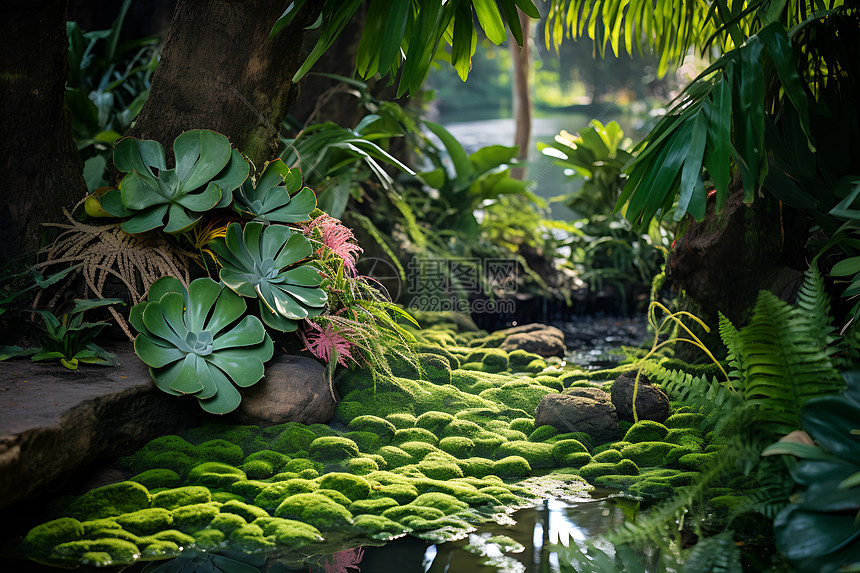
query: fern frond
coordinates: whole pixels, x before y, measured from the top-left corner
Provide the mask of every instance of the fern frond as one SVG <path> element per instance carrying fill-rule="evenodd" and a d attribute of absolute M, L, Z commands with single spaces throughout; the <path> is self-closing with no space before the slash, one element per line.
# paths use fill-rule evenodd
<path fill-rule="evenodd" d="M 808 333 L 808 322 L 797 318 L 806 311 L 796 309 L 767 291 L 760 291 L 750 324 L 739 331 L 738 338 L 744 381 L 744 396 L 746 403 L 754 408 L 756 426 L 775 437 L 784 435 L 800 427 L 799 408 L 810 398 L 837 392 L 845 385 L 825 351 Z"/>
<path fill-rule="evenodd" d="M 798 292 L 795 304 L 798 310 L 796 319 L 805 326 L 809 337 L 815 340 L 818 346 L 826 350 L 829 356 L 837 350 L 832 344 L 836 341 L 835 328 L 830 310 L 830 299 L 824 288 L 824 281 L 814 261 L 805 273 L 803 282 Z"/>
<path fill-rule="evenodd" d="M 734 539 L 732 531 L 725 531 L 719 534 L 703 539 L 690 549 L 684 552 L 684 564 L 680 573 L 698 573 L 702 572 L 723 573 L 742 573 L 743 569 L 740 559 L 740 550 Z"/>

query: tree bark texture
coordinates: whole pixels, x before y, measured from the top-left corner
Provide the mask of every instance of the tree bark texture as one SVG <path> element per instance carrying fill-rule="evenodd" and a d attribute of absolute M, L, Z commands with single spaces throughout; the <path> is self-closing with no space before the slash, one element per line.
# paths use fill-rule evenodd
<path fill-rule="evenodd" d="M 303 28 L 312 22 L 316 14 L 306 8 L 289 27 L 282 30 L 272 41 L 267 40 L 270 30 L 283 11 L 284 3 L 267 0 L 179 0 L 167 35 L 158 70 L 154 74 L 150 96 L 129 135 L 143 139 L 153 139 L 162 143 L 168 156 L 172 157 L 172 142 L 182 132 L 193 129 L 210 129 L 228 136 L 234 146 L 248 156 L 259 170 L 266 161 L 276 157 L 280 125 L 291 102 L 298 95 L 291 79 L 302 62 Z"/>
<path fill-rule="evenodd" d="M 54 0 L 15 0 L 5 2 L 0 35 L 0 139 L 0 260 L 40 247 L 42 231 L 41 223 L 62 220 L 62 208 L 70 206 L 85 196 L 87 189 L 82 174 L 82 165 L 71 133 L 69 113 L 64 103 L 65 83 L 68 71 L 68 41 L 66 33 L 66 2 Z"/>
<path fill-rule="evenodd" d="M 523 34 L 523 47 L 518 46 L 512 35 L 508 34 L 508 41 L 511 50 L 514 66 L 513 94 L 515 127 L 514 145 L 519 146 L 518 159 L 527 160 L 529 153 L 529 147 L 531 136 L 532 114 L 532 105 L 529 80 L 530 70 L 530 44 L 532 21 L 522 10 L 517 9 Z M 521 180 L 525 178 L 526 167 L 519 167 L 511 170 L 511 177 Z"/>

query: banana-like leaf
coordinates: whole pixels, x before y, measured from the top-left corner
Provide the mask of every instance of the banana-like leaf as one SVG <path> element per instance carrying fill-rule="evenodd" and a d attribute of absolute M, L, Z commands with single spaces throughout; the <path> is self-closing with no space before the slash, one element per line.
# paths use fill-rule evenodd
<path fill-rule="evenodd" d="M 265 228 L 262 223 L 253 221 L 246 224 L 244 230 L 239 223 L 232 223 L 228 226 L 225 238 L 219 238 L 209 244 L 222 266 L 220 276 L 222 283 L 243 297 L 258 298 L 261 318 L 269 327 L 288 333 L 297 329 L 297 320 L 316 316 L 321 313 L 327 301 L 326 292 L 319 288 L 321 277 L 315 269 L 298 263 L 310 255 L 313 249 L 309 240 L 301 234 L 284 225 L 271 225 Z"/>
<path fill-rule="evenodd" d="M 235 195 L 234 209 L 244 215 L 265 223 L 295 223 L 310 220 L 310 213 L 317 207 L 316 198 L 312 190 L 307 187 L 302 188 L 301 173 L 297 170 L 290 170 L 282 160 L 278 159 L 267 163 L 256 185 L 249 179 L 238 189 Z"/>
<path fill-rule="evenodd" d="M 193 280 L 187 291 L 174 277 L 165 277 L 153 283 L 145 300 L 133 307 L 129 321 L 139 332 L 134 344 L 136 353 L 148 366 L 157 387 L 172 395 L 190 394 L 197 397 L 203 410 L 216 414 L 223 414 L 235 410 L 242 397 L 234 386 L 247 387 L 259 381 L 264 375 L 264 363 L 273 357 L 274 346 L 262 323 L 255 316 L 243 316 L 247 306 L 240 296 L 209 278 Z"/>
<path fill-rule="evenodd" d="M 132 216 L 121 226 L 126 233 L 140 233 L 164 226 L 164 232 L 173 234 L 190 230 L 200 219 L 202 213 L 211 209 L 228 206 L 232 201 L 232 191 L 242 184 L 248 176 L 250 167 L 238 151 L 232 149 L 229 141 L 225 136 L 209 130 L 192 130 L 178 135 L 173 146 L 176 168 L 167 170 L 163 147 L 156 141 L 142 140 L 126 137 L 117 142 L 114 148 L 114 162 L 118 170 L 127 174 L 120 182 L 118 189 L 110 190 L 99 199 L 102 209 L 116 217 Z"/>

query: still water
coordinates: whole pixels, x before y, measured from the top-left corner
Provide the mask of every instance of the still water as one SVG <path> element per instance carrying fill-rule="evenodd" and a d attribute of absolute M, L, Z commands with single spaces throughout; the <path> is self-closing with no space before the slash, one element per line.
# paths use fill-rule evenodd
<path fill-rule="evenodd" d="M 594 493 L 592 498 L 550 499 L 541 501 L 536 507 L 519 510 L 512 515 L 513 521 L 507 525 L 493 524 L 483 525 L 465 539 L 439 544 L 431 544 L 412 537 L 404 537 L 380 547 L 366 547 L 343 551 L 333 556 L 320 557 L 317 563 L 310 563 L 302 568 L 283 569 L 290 572 L 307 571 L 314 573 L 555 573 L 573 571 L 563 552 L 561 556 L 554 544 L 582 543 L 591 539 L 599 549 L 612 556 L 612 546 L 598 536 L 615 530 L 624 522 L 624 513 L 608 498 L 600 498 Z M 497 536 L 511 538 L 507 542 L 493 543 Z"/>

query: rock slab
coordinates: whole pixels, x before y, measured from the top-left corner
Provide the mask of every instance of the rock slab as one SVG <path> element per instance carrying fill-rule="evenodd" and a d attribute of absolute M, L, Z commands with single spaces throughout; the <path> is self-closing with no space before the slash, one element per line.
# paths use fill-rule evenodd
<path fill-rule="evenodd" d="M 639 378 L 638 388 L 636 392 L 636 409 L 639 420 L 651 420 L 661 423 L 665 422 L 670 413 L 670 407 L 669 400 L 666 394 L 652 384 L 645 375 L 641 374 Z M 630 422 L 634 422 L 633 409 L 633 394 L 636 375 L 636 371 L 630 371 L 621 375 L 613 382 L 611 390 L 611 399 L 620 419 Z"/>
<path fill-rule="evenodd" d="M 563 357 L 565 353 L 564 333 L 558 328 L 542 324 L 535 323 L 513 327 L 498 332 L 507 335 L 500 347 L 504 351 L 509 352 L 520 349 L 546 357 L 558 356 Z"/>
<path fill-rule="evenodd" d="M 558 429 L 560 433 L 577 432 L 584 432 L 590 435 L 596 444 L 600 444 L 618 439 L 620 435 L 618 427 L 618 417 L 609 395 L 598 388 L 575 388 L 572 393 L 556 394 L 549 394 L 542 399 L 535 411 L 535 426 L 551 425 Z"/>
<path fill-rule="evenodd" d="M 34 363 L 24 360 L 0 362 L 0 508 L 35 497 L 62 486 L 70 475 L 87 467 L 99 458 L 127 455 L 155 437 L 173 432 L 195 421 L 202 414 L 196 400 L 177 399 L 158 390 L 152 382 L 148 369 L 137 357 L 129 346 L 115 351 L 120 362 L 118 367 L 82 366 L 76 371 L 67 370 L 58 364 Z"/>
<path fill-rule="evenodd" d="M 265 426 L 293 421 L 309 425 L 315 423 L 328 423 L 335 414 L 336 402 L 331 393 L 323 365 L 315 360 L 304 357 L 282 354 L 278 354 L 267 364 L 264 378 L 251 387 L 242 390 L 243 398 L 237 410 L 229 415 L 234 423 L 261 425 Z"/>

